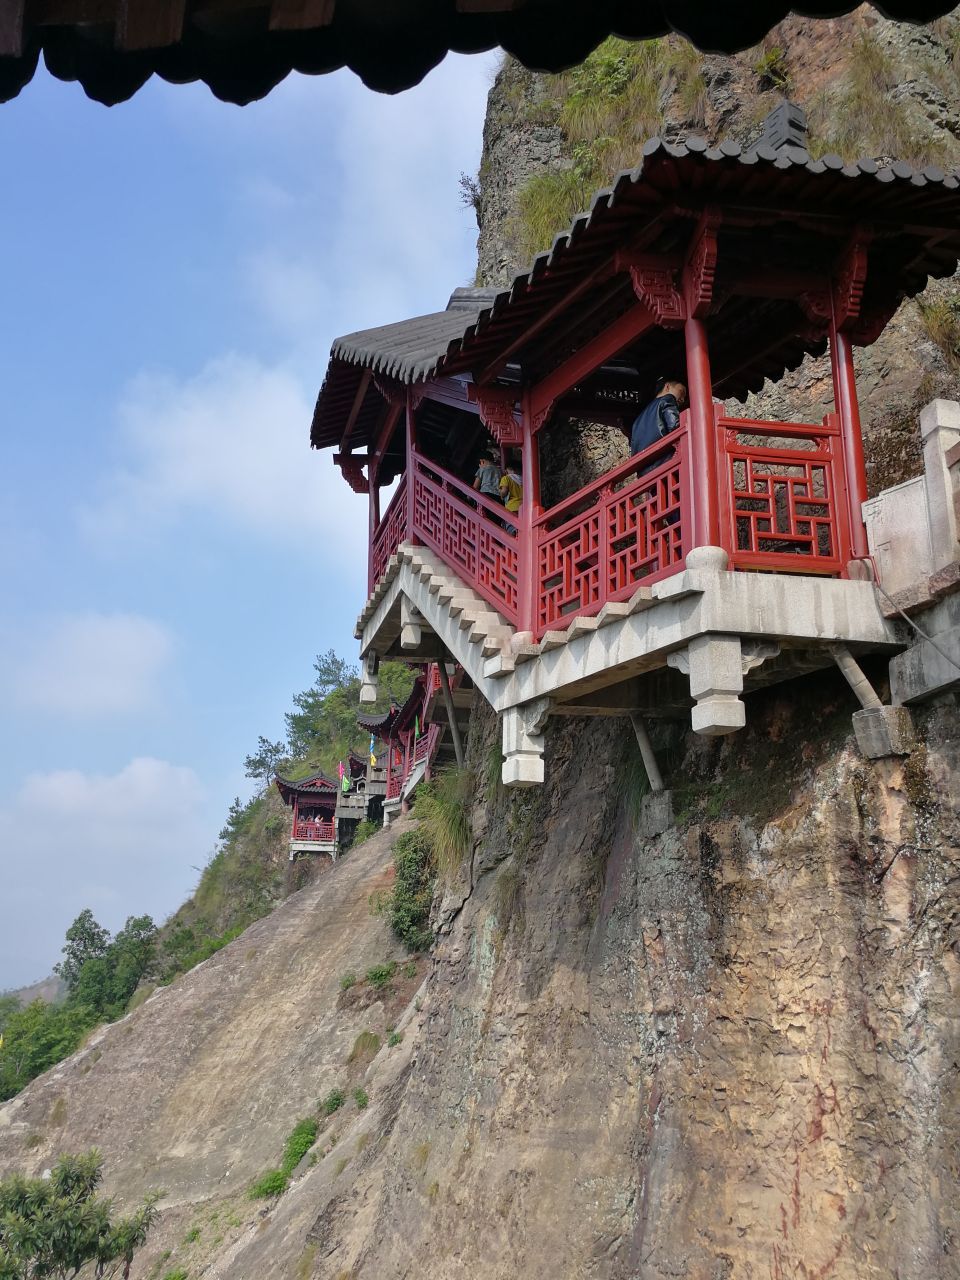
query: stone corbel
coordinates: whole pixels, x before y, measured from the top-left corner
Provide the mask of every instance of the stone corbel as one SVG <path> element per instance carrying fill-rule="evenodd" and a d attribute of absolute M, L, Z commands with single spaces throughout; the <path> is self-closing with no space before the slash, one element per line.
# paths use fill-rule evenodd
<path fill-rule="evenodd" d="M 422 626 L 423 618 L 419 611 L 413 604 L 406 595 L 401 594 L 400 599 L 401 622 L 400 643 L 401 650 L 417 650 L 421 647 L 422 639 Z"/>
<path fill-rule="evenodd" d="M 544 780 L 544 765 L 543 758 L 545 725 L 551 709 L 551 700 L 545 696 L 522 705 L 509 708 L 503 713 L 502 744 L 505 759 L 502 766 L 502 781 L 505 786 L 531 786 L 541 784 Z"/>
<path fill-rule="evenodd" d="M 696 637 L 685 649 L 668 655 L 668 665 L 689 676 L 691 696 L 696 700 L 692 712 L 692 728 L 705 736 L 720 736 L 733 732 L 745 726 L 745 709 L 741 699 L 744 674 L 780 652 L 777 643 L 751 640 L 741 643 L 740 636 L 708 634 Z"/>
<path fill-rule="evenodd" d="M 379 656 L 371 651 L 362 657 L 361 666 L 361 685 L 359 698 L 360 704 L 371 704 L 376 702 L 379 690 Z"/>
<path fill-rule="evenodd" d="M 519 446 L 522 441 L 522 432 L 515 413 L 516 393 L 509 388 L 491 387 L 477 387 L 476 397 L 480 419 L 486 428 L 502 447 Z"/>

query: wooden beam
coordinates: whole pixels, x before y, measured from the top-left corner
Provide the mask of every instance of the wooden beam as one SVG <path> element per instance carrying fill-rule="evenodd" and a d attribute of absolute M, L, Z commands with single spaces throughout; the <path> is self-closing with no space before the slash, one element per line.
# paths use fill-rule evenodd
<path fill-rule="evenodd" d="M 116 26 L 115 41 L 116 47 L 127 52 L 142 50 L 165 48 L 178 43 L 182 37 L 186 0 L 120 0 Z"/>
<path fill-rule="evenodd" d="M 476 414 L 479 410 L 475 400 L 473 384 L 464 381 L 455 377 L 428 379 L 419 389 L 422 393 L 422 398 L 445 404 L 464 411 Z"/>
<path fill-rule="evenodd" d="M 273 0 L 270 11 L 269 26 L 270 30 L 309 30 L 328 26 L 333 20 L 335 8 L 335 0 Z"/>
<path fill-rule="evenodd" d="M 349 453 L 350 443 L 373 373 L 367 368 L 362 375 L 355 394 L 340 443 L 340 451 Z"/>
<path fill-rule="evenodd" d="M 529 397 L 531 420 L 535 428 L 542 424 L 555 401 L 567 391 L 654 325 L 654 316 L 643 304 L 636 304 L 579 350 L 565 360 L 530 390 Z"/>
<path fill-rule="evenodd" d="M 23 51 L 23 23 L 25 0 L 10 0 L 0 5 L 0 57 L 16 58 L 21 56 Z"/>
<path fill-rule="evenodd" d="M 566 309 L 597 284 L 624 269 L 618 265 L 619 254 L 602 263 L 576 286 L 563 292 L 561 298 L 532 323 L 487 366 L 475 380 L 480 385 L 494 380 L 516 352 L 534 337 L 553 322 L 557 315 Z M 639 230 L 622 252 L 627 255 L 640 252 L 649 241 L 669 214 L 669 210 L 659 210 L 655 216 Z"/>
<path fill-rule="evenodd" d="M 372 460 L 368 468 L 368 475 L 370 484 L 376 484 L 384 454 L 405 406 L 401 403 L 391 403 L 388 407 L 374 447 L 372 451 L 368 451 Z"/>

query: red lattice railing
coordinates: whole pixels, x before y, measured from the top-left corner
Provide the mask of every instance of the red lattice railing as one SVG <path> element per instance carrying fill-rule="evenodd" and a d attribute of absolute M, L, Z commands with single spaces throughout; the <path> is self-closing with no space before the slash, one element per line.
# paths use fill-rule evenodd
<path fill-rule="evenodd" d="M 721 462 L 721 536 L 732 567 L 829 574 L 840 573 L 850 556 L 841 434 L 838 418 L 829 414 L 821 425 L 758 422 L 725 417 L 718 407 L 717 436 Z"/>
<path fill-rule="evenodd" d="M 433 758 L 442 727 L 439 723 L 432 723 L 427 727 L 425 732 L 417 739 L 414 750 L 413 759 L 415 764 Z"/>
<path fill-rule="evenodd" d="M 414 469 L 412 530 L 426 546 L 431 547 L 470 586 L 494 605 L 509 621 L 516 622 L 518 615 L 519 556 L 516 533 L 507 530 L 505 507 L 476 492 L 433 463 L 415 455 L 413 461 Z"/>
<path fill-rule="evenodd" d="M 371 590 L 383 575 L 390 557 L 407 535 L 407 489 L 405 477 L 401 477 L 399 485 L 375 533 L 370 558 L 369 590 Z"/>
<path fill-rule="evenodd" d="M 689 524 L 690 492 L 687 427 L 685 422 L 662 441 L 625 462 L 543 514 L 534 524 L 539 589 L 537 596 L 537 634 L 568 625 L 576 616 L 595 615 L 606 602 L 627 600 L 640 584 L 652 582 L 681 568 L 685 552 L 684 537 Z"/>
<path fill-rule="evenodd" d="M 293 839 L 299 841 L 306 841 L 329 842 L 335 840 L 335 827 L 334 820 L 324 822 L 306 821 L 298 821 L 293 826 Z"/>

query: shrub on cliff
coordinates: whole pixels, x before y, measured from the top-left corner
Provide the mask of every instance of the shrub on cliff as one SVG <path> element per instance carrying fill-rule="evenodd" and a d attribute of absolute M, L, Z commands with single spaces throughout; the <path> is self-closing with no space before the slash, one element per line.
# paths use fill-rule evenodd
<path fill-rule="evenodd" d="M 412 950 L 426 950 L 432 944 L 433 934 L 429 927 L 429 916 L 436 874 L 433 850 L 424 830 L 418 829 L 399 836 L 394 846 L 395 883 L 388 905 L 391 926 L 396 937 Z"/>
<path fill-rule="evenodd" d="M 6 1280 L 33 1280 L 40 1277 L 59 1280 L 76 1275 L 86 1264 L 93 1264 L 97 1275 L 128 1277 L 135 1252 L 142 1246 L 159 1213 L 151 1197 L 130 1216 L 111 1220 L 111 1202 L 96 1195 L 102 1176 L 102 1160 L 95 1150 L 80 1156 L 62 1155 L 47 1178 L 29 1179 L 15 1173 L 0 1181 L 0 1275 Z"/>

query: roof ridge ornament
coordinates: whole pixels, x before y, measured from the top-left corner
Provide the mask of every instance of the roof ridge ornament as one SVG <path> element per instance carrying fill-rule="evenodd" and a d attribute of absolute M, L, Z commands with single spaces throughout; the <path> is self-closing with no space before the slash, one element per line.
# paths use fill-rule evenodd
<path fill-rule="evenodd" d="M 776 152 L 789 148 L 795 148 L 806 151 L 808 138 L 807 116 L 802 107 L 791 101 L 785 99 L 764 118 L 762 133 L 757 143 L 757 147 L 767 147 Z"/>

